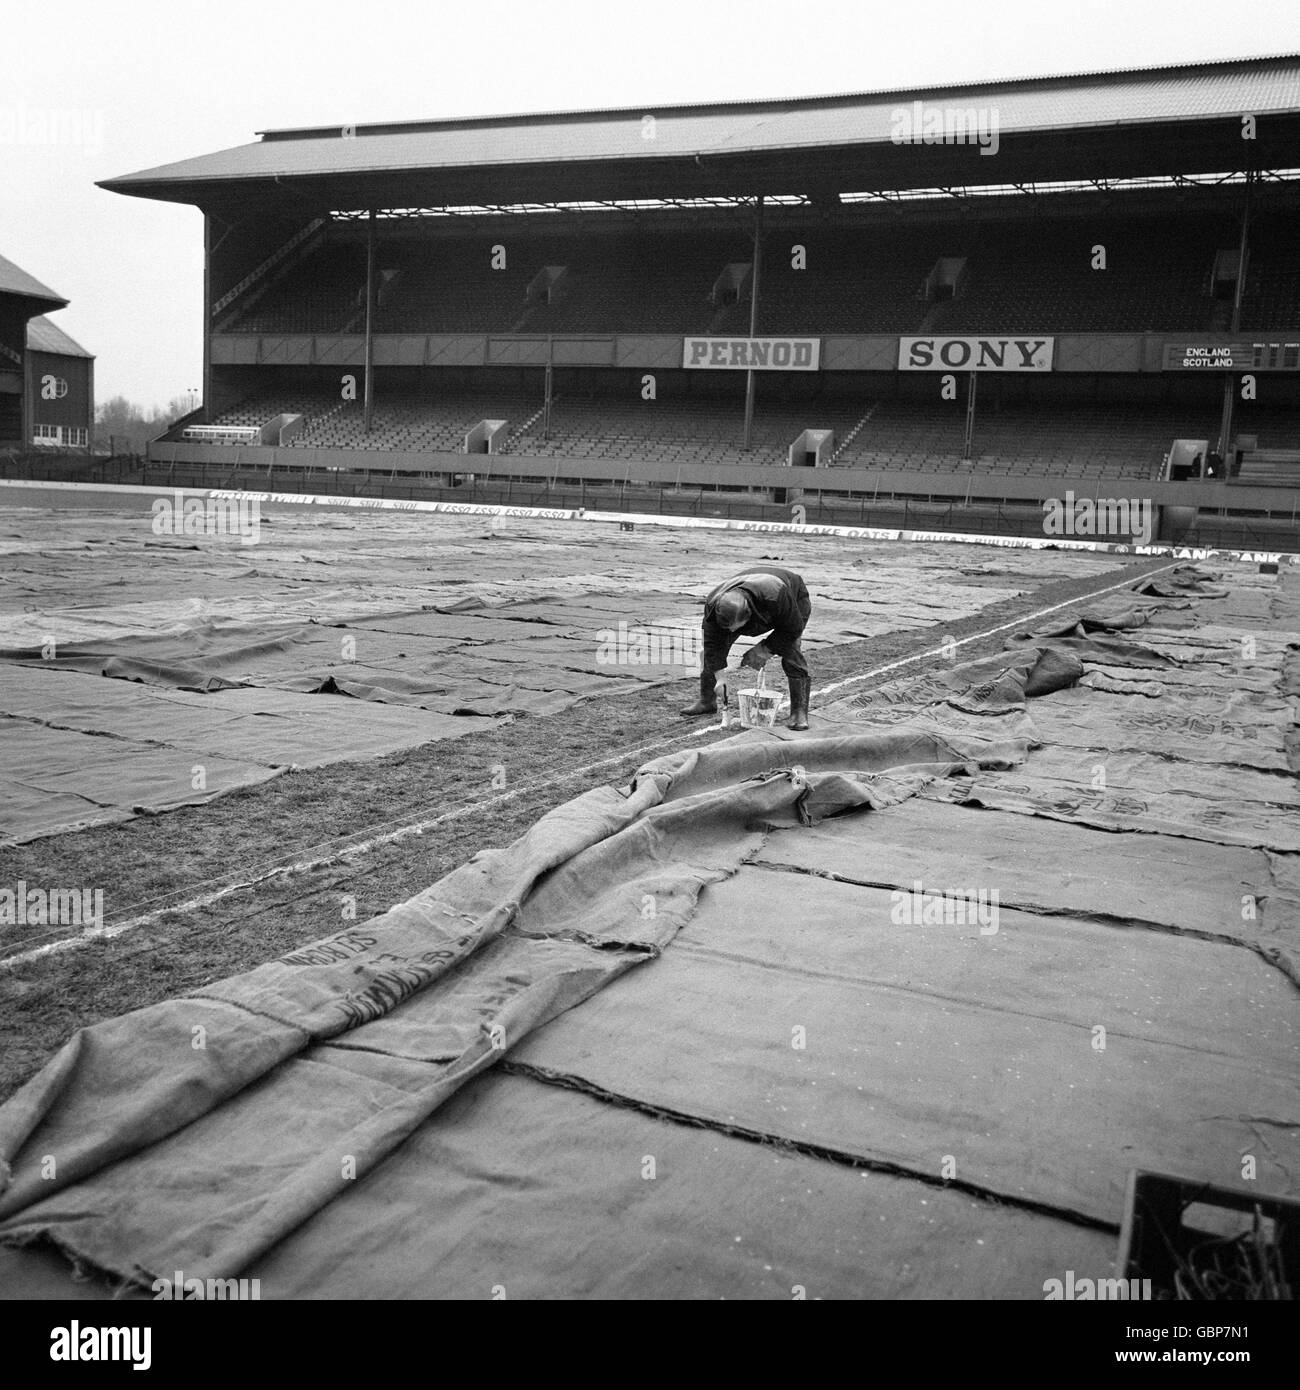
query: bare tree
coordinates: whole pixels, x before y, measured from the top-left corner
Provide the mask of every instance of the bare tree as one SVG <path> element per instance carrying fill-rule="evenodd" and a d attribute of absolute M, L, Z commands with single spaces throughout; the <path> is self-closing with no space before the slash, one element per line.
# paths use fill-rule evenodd
<path fill-rule="evenodd" d="M 118 454 L 143 454 L 148 441 L 158 436 L 192 408 L 188 395 L 174 396 L 165 408 L 140 406 L 120 395 L 101 403 L 96 411 L 95 452 L 114 452 Z"/>

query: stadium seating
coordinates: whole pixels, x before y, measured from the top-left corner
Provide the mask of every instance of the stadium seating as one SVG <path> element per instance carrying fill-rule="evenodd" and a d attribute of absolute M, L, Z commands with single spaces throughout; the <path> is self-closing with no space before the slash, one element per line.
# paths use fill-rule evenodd
<path fill-rule="evenodd" d="M 1259 450 L 1300 450 L 1300 410 L 1269 406 L 1255 402 L 1238 404 L 1234 417 L 1233 435 L 1250 435 L 1255 437 Z"/>
<path fill-rule="evenodd" d="M 1212 327 L 1214 301 L 1210 292 L 1209 277 L 1215 250 L 1228 234 L 1211 221 L 1196 225 L 1163 221 L 1110 228 L 1103 235 L 1093 223 L 1066 224 L 1049 236 L 1041 226 L 986 227 L 976 236 L 967 255 L 967 278 L 957 296 L 927 326 L 951 334 L 986 332 L 1206 331 Z M 1093 269 L 1094 247 L 1105 246 L 1105 269 Z"/>
<path fill-rule="evenodd" d="M 1300 484 L 1300 449 L 1284 450 L 1259 449 L 1245 454 L 1242 459 L 1240 473 L 1233 481 L 1239 485 L 1295 487 Z"/>
<path fill-rule="evenodd" d="M 437 403 L 411 397 L 386 397 L 373 405 L 370 432 L 365 431 L 363 403 L 354 401 L 311 421 L 291 442 L 292 446 L 423 452 L 462 452 L 467 432 L 484 417 L 519 421 L 536 408 L 536 401 L 505 397 L 480 397 L 458 398 Z"/>
<path fill-rule="evenodd" d="M 219 426 L 261 426 L 280 414 L 302 414 L 306 423 L 288 446 L 460 453 L 467 432 L 482 418 L 505 419 L 510 425 L 503 453 L 534 457 L 678 466 L 786 464 L 790 445 L 806 427 L 835 431 L 831 468 L 1157 481 L 1173 438 L 1216 437 L 1218 413 L 1167 405 L 1043 402 L 984 406 L 977 416 L 972 459 L 962 460 L 965 418 L 961 404 L 897 399 L 786 402 L 758 399 L 750 451 L 744 450 L 742 400 L 626 402 L 625 398 L 561 393 L 555 397 L 547 433 L 539 395 L 502 392 L 384 393 L 376 400 L 367 434 L 361 401 L 342 402 L 334 392 L 268 392 L 221 413 L 212 423 Z M 1242 406 L 1233 433 L 1254 435 L 1261 451 L 1300 448 L 1300 414 L 1291 410 Z"/>
<path fill-rule="evenodd" d="M 1171 441 L 1176 437 L 1193 437 L 1197 432 L 1196 419 L 1189 423 L 1187 411 L 1168 407 L 1101 405 L 1016 405 L 996 411 L 987 408 L 978 414 L 970 462 L 961 461 L 965 423 L 963 410 L 956 404 L 889 401 L 881 403 L 855 438 L 834 460 L 837 466 L 946 472 L 961 469 L 976 473 L 1146 480 L 1158 479 Z M 1200 432 L 1211 436 L 1215 422 L 1200 421 Z"/>
<path fill-rule="evenodd" d="M 522 423 L 537 410 L 538 399 L 502 393 L 462 393 L 432 402 L 427 395 L 387 394 L 373 404 L 370 432 L 364 430 L 364 406 L 360 400 L 342 401 L 337 392 L 273 391 L 257 396 L 219 414 L 213 423 L 219 426 L 261 426 L 281 414 L 299 414 L 305 417 L 304 426 L 286 445 L 295 448 L 345 448 L 423 452 L 461 452 L 467 432 L 483 418 L 495 418 Z"/>
<path fill-rule="evenodd" d="M 263 296 L 238 318 L 230 331 L 271 333 L 344 332 L 358 313 L 364 311 L 365 255 L 363 248 L 348 244 L 327 243 L 295 266 L 267 290 Z"/>
<path fill-rule="evenodd" d="M 536 267 L 531 270 L 533 250 L 508 255 L 505 269 L 492 270 L 491 244 L 484 239 L 468 242 L 440 239 L 429 243 L 405 238 L 379 252 L 376 263 L 385 270 L 394 272 L 377 305 L 373 329 L 380 333 L 403 332 L 455 333 L 510 332 L 525 309 L 525 292 Z"/>
<path fill-rule="evenodd" d="M 781 225 L 767 231 L 760 281 L 760 333 L 878 333 L 1014 331 L 1207 331 L 1224 326 L 1228 306 L 1212 294 L 1211 273 L 1216 251 L 1235 245 L 1237 233 L 1230 221 L 1204 216 L 1194 220 L 1162 216 L 1107 223 L 1104 235 L 1093 219 L 1061 222 L 976 220 L 931 226 L 837 229 Z M 494 268 L 492 239 L 386 231 L 376 258 L 382 284 L 373 324 L 377 332 L 480 333 L 732 333 L 749 329 L 749 300 L 711 302 L 710 294 L 724 266 L 753 259 L 749 235 L 740 225 L 734 230 L 511 238 L 503 268 Z M 232 326 L 237 332 L 358 332 L 364 320 L 365 251 L 360 241 L 329 239 L 280 280 Z M 1242 326 L 1294 324 L 1300 311 L 1300 261 L 1285 234 L 1267 230 L 1250 264 Z M 963 257 L 966 271 L 953 299 L 926 298 L 925 282 L 939 257 Z M 548 264 L 566 269 L 550 296 L 528 289 Z M 1093 269 L 1094 246 L 1105 245 L 1106 269 Z"/>
<path fill-rule="evenodd" d="M 260 427 L 281 414 L 300 414 L 310 418 L 322 415 L 340 403 L 338 391 L 275 391 L 250 398 L 220 413 L 211 423 L 223 426 L 249 426 Z"/>
<path fill-rule="evenodd" d="M 893 231 L 853 235 L 817 232 L 774 234 L 769 239 L 761 276 L 760 333 L 822 334 L 916 333 L 932 307 L 923 296 L 923 285 L 937 258 L 952 251 L 952 232 L 925 230 Z M 795 267 L 790 249 L 793 245 L 802 245 L 807 256 L 803 270 Z"/>
<path fill-rule="evenodd" d="M 528 310 L 519 331 L 553 333 L 708 333 L 725 313 L 727 306 L 710 302 L 710 293 L 725 263 L 748 259 L 750 252 L 743 240 L 674 238 L 657 241 L 620 239 L 604 245 L 558 247 L 554 263 L 565 265 L 569 272 L 552 303 L 539 303 Z"/>
<path fill-rule="evenodd" d="M 1293 235 L 1282 237 L 1266 232 L 1252 248 L 1241 309 L 1241 328 L 1246 331 L 1287 330 L 1286 341 L 1297 341 L 1300 337 L 1300 254 Z"/>
<path fill-rule="evenodd" d="M 861 409 L 839 402 L 830 405 L 774 403 L 763 405 L 756 413 L 750 451 L 743 449 L 743 407 L 741 403 L 687 402 L 650 402 L 628 406 L 597 397 L 561 397 L 553 406 L 549 438 L 542 438 L 540 421 L 526 433 L 511 440 L 510 452 L 532 456 L 659 463 L 669 465 L 785 465 L 790 445 L 804 428 L 827 428 L 847 432 L 855 423 Z"/>

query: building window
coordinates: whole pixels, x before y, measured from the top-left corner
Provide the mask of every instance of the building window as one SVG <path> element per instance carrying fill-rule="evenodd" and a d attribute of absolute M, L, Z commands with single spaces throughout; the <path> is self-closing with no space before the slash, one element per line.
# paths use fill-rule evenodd
<path fill-rule="evenodd" d="M 38 444 L 45 445 L 57 444 L 61 442 L 61 428 L 57 426 L 37 424 L 34 427 L 33 442 Z"/>
<path fill-rule="evenodd" d="M 88 442 L 88 431 L 84 428 L 69 427 L 66 432 L 66 443 L 73 447 L 84 447 Z"/>

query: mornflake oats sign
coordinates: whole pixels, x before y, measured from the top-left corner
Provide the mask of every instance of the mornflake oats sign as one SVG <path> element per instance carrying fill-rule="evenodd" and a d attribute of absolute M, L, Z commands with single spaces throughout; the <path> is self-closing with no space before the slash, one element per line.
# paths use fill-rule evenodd
<path fill-rule="evenodd" d="M 688 337 L 684 339 L 683 362 L 684 368 L 745 370 L 750 369 L 786 371 L 818 371 L 820 355 L 820 338 L 724 338 Z"/>
<path fill-rule="evenodd" d="M 1051 372 L 1055 338 L 1033 335 L 951 337 L 921 336 L 900 337 L 898 367 L 901 371 L 941 371 L 972 370 L 1014 372 Z"/>

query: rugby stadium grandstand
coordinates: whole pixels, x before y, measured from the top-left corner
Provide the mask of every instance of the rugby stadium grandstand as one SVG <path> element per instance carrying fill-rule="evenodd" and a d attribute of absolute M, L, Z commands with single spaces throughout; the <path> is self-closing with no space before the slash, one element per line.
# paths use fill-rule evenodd
<path fill-rule="evenodd" d="M 192 204 L 203 211 L 206 253 L 203 405 L 152 445 L 143 464 L 116 466 L 119 481 L 595 506 L 785 519 L 796 502 L 812 521 L 896 524 L 900 516 L 962 531 L 1039 532 L 1042 502 L 1070 478 L 1086 488 L 1142 487 L 1161 511 L 1160 539 L 1295 548 L 1300 456 L 1300 283 L 1297 58 L 1281 58 L 800 100 L 267 131 L 249 145 L 105 181 L 118 194 Z M 803 344 L 812 365 L 747 359 L 751 338 L 765 355 Z M 1032 363 L 1018 360 L 1013 340 L 1046 343 Z"/>

